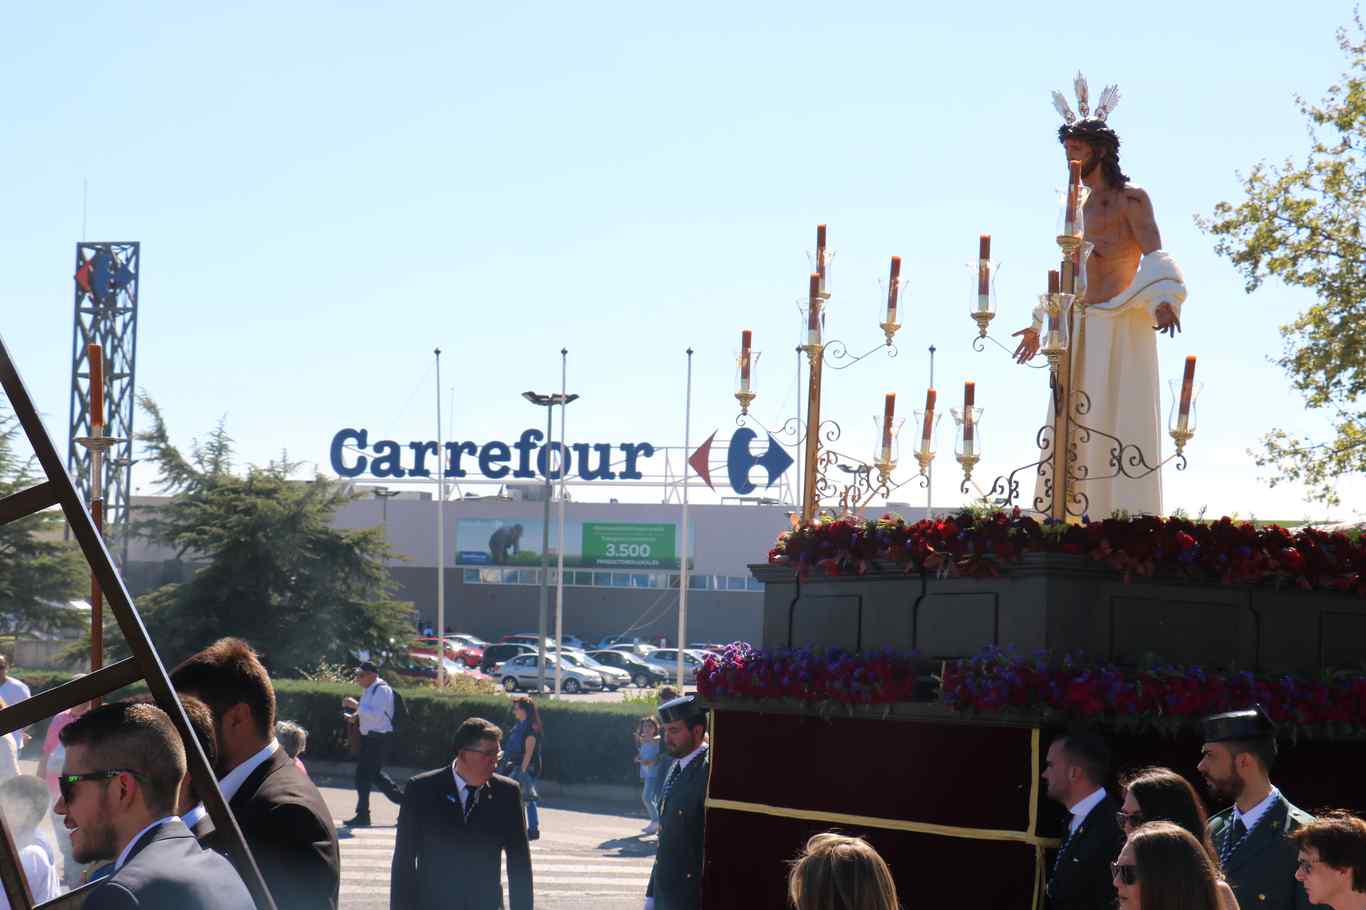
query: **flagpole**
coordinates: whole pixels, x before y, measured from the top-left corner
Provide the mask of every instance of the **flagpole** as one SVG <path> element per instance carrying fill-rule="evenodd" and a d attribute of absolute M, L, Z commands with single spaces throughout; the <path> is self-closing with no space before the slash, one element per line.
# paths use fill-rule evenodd
<path fill-rule="evenodd" d="M 680 567 L 679 624 L 677 648 L 677 680 L 680 693 L 684 690 L 684 649 L 686 645 L 687 607 L 689 584 L 689 496 L 688 483 L 690 466 L 687 455 L 690 451 L 690 421 L 692 365 L 693 349 L 687 348 L 687 376 L 685 406 L 685 437 L 683 473 L 682 518 L 680 553 Z"/>
<path fill-rule="evenodd" d="M 555 631 L 557 654 L 561 653 L 563 646 L 563 623 L 565 528 L 565 496 L 568 459 L 567 451 L 567 438 L 565 434 L 567 402 L 567 349 L 561 348 L 562 360 L 561 424 L 559 463 L 560 480 L 559 489 L 556 606 Z M 555 669 L 554 693 L 557 698 L 561 691 L 562 662 L 557 659 Z"/>
<path fill-rule="evenodd" d="M 436 380 L 438 483 L 436 539 L 437 559 L 437 623 L 436 634 L 437 674 L 438 684 L 444 686 L 446 682 L 444 636 L 445 632 L 444 587 L 444 550 L 445 456 L 443 431 L 440 362 L 441 350 L 438 346 L 434 351 L 436 367 Z"/>

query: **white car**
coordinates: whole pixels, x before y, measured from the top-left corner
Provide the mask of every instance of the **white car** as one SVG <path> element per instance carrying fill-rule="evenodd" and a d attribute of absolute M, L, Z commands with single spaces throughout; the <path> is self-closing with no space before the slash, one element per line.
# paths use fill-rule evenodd
<path fill-rule="evenodd" d="M 526 654 L 508 659 L 498 669 L 498 675 L 506 691 L 514 692 L 520 689 L 535 691 L 538 683 L 537 654 Z M 605 684 L 602 674 L 588 668 L 574 666 L 565 660 L 561 670 L 561 690 L 570 695 L 586 690 L 602 690 Z M 547 654 L 545 668 L 546 683 L 553 684 L 557 657 Z"/>

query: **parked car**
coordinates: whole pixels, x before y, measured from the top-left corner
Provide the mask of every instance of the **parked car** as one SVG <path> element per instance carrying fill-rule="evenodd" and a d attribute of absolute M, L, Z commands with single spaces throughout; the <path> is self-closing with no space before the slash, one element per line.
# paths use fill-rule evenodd
<path fill-rule="evenodd" d="M 611 645 L 609 649 L 626 653 L 633 654 L 639 657 L 644 658 L 657 649 L 656 646 L 647 643 L 639 642 L 633 642 L 629 643 L 619 643 Z"/>
<path fill-rule="evenodd" d="M 423 683 L 434 683 L 437 678 L 437 660 L 435 654 L 411 651 L 405 655 L 397 655 L 386 662 L 383 670 L 385 675 L 396 680 Z M 464 675 L 482 678 L 489 678 L 484 674 L 448 658 L 445 662 L 445 669 L 448 677 Z"/>
<path fill-rule="evenodd" d="M 445 636 L 448 641 L 458 642 L 461 646 L 482 649 L 488 646 L 489 642 L 469 634 L 460 633 L 458 634 L 448 634 Z"/>
<path fill-rule="evenodd" d="M 522 689 L 536 691 L 538 683 L 538 654 L 531 653 L 513 657 L 504 663 L 499 671 L 504 688 L 511 693 Z M 601 690 L 604 686 L 603 676 L 597 671 L 584 667 L 577 667 L 566 661 L 561 666 L 561 690 L 568 694 L 575 694 L 585 690 Z M 545 674 L 547 679 L 553 679 L 557 658 L 549 654 L 546 659 Z"/>
<path fill-rule="evenodd" d="M 462 662 L 467 666 L 473 668 L 478 668 L 482 662 L 483 652 L 481 648 L 476 648 L 465 645 L 447 637 L 444 641 L 444 652 L 447 658 Z M 436 654 L 438 640 L 434 637 L 425 637 L 415 640 L 412 646 L 412 650 L 419 653 Z"/>
<path fill-rule="evenodd" d="M 708 652 L 720 655 L 724 652 L 726 646 L 722 644 L 712 643 L 705 643 L 699 642 L 689 644 L 688 649 Z"/>
<path fill-rule="evenodd" d="M 632 684 L 643 688 L 667 683 L 671 677 L 664 669 L 652 665 L 636 654 L 620 650 L 608 649 L 588 652 L 590 657 L 602 664 L 624 671 L 631 675 Z"/>
<path fill-rule="evenodd" d="M 479 667 L 482 672 L 492 674 L 497 666 L 510 659 L 522 655 L 536 653 L 536 649 L 530 645 L 519 643 L 498 643 L 490 645 L 483 650 L 483 655 Z"/>
<path fill-rule="evenodd" d="M 667 648 L 655 650 L 643 659 L 650 665 L 664 669 L 672 680 L 676 678 L 678 654 L 678 649 Z M 690 681 L 695 683 L 697 674 L 702 667 L 706 652 L 698 652 L 684 649 L 684 660 L 685 682 Z"/>
<path fill-rule="evenodd" d="M 632 680 L 631 674 L 623 670 L 598 662 L 584 651 L 566 649 L 559 653 L 566 664 L 585 668 L 599 672 L 607 689 L 614 691 L 624 686 L 631 684 Z"/>
<path fill-rule="evenodd" d="M 526 644 L 536 648 L 538 638 L 537 633 L 517 633 L 503 636 L 499 641 L 503 643 L 517 643 Z M 555 643 L 553 638 L 547 637 L 546 642 L 547 648 L 554 648 Z"/>

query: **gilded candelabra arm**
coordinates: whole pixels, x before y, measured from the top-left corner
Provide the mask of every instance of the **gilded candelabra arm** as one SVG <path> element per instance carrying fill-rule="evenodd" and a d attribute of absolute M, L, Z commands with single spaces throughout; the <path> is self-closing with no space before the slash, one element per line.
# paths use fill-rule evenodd
<path fill-rule="evenodd" d="M 850 355 L 846 344 L 838 339 L 825 343 L 821 355 L 824 365 L 832 369 L 839 370 L 846 369 L 879 351 L 885 351 L 888 357 L 893 358 L 899 356 L 899 351 L 895 344 L 888 342 L 878 344 L 863 354 L 857 355 Z"/>
<path fill-rule="evenodd" d="M 973 338 L 971 344 L 974 351 L 980 353 L 986 349 L 986 342 L 990 341 L 1012 358 L 1016 356 L 1013 350 L 992 336 L 988 335 L 980 335 Z M 1049 365 L 1046 359 L 1035 362 L 1041 356 L 1037 354 L 1023 365 L 1031 369 L 1047 369 Z"/>
<path fill-rule="evenodd" d="M 742 412 L 736 416 L 735 423 L 737 427 L 751 426 L 762 430 L 783 445 L 788 446 L 800 446 L 805 440 L 807 429 L 806 421 L 796 417 L 788 418 L 782 425 L 780 429 L 772 429 L 760 421 L 752 414 Z"/>
<path fill-rule="evenodd" d="M 1054 429 L 1052 424 L 1041 426 L 1036 436 L 1036 445 L 1040 453 L 1040 459 L 1016 468 L 1008 474 L 996 477 L 989 489 L 983 494 L 980 487 L 965 476 L 959 491 L 966 496 L 971 486 L 977 489 L 983 500 L 998 507 L 1008 507 L 1014 505 L 1020 497 L 1021 482 L 1016 475 L 1033 470 L 1034 475 L 1042 479 L 1043 495 L 1033 498 L 1033 510 L 1045 514 L 1051 509 L 1054 486 L 1052 472 Z"/>

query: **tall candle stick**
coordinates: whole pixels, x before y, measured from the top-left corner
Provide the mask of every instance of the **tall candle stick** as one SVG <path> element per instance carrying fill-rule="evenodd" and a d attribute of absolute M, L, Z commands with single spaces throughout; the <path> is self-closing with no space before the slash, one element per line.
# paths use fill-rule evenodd
<path fill-rule="evenodd" d="M 896 321 L 896 314 L 898 306 L 898 297 L 900 277 L 901 261 L 900 256 L 892 256 L 891 261 L 887 305 L 886 322 L 893 325 Z"/>
<path fill-rule="evenodd" d="M 741 391 L 750 391 L 751 350 L 752 334 L 751 330 L 742 330 L 742 346 L 740 359 Z"/>
<path fill-rule="evenodd" d="M 979 236 L 978 289 L 978 311 L 984 313 L 990 311 L 990 235 L 984 234 Z"/>
<path fill-rule="evenodd" d="M 884 463 L 891 463 L 891 453 L 895 400 L 895 393 L 887 393 L 885 396 L 882 443 L 882 459 Z"/>
<path fill-rule="evenodd" d="M 1189 415 L 1192 399 L 1193 383 L 1196 361 L 1196 357 L 1192 355 L 1186 358 L 1179 406 L 1178 421 L 1178 429 L 1183 432 L 1188 429 Z"/>
<path fill-rule="evenodd" d="M 821 276 L 817 273 L 811 273 L 809 283 L 808 318 L 808 345 L 819 345 L 821 341 L 820 320 L 821 296 L 820 298 Z"/>
<path fill-rule="evenodd" d="M 975 382 L 967 381 L 964 386 L 963 435 L 965 454 L 971 455 L 972 451 L 975 432 L 973 421 L 973 412 L 975 397 Z"/>
<path fill-rule="evenodd" d="M 1072 236 L 1077 233 L 1077 225 L 1078 205 L 1080 185 L 1080 175 L 1081 161 L 1069 161 L 1069 177 L 1067 195 L 1065 219 L 1065 235 Z"/>
<path fill-rule="evenodd" d="M 817 224 L 817 240 L 816 261 L 817 273 L 820 279 L 819 290 L 824 293 L 826 280 L 826 260 L 827 224 Z"/>
<path fill-rule="evenodd" d="M 1055 294 L 1059 293 L 1060 283 L 1060 273 L 1056 270 L 1049 270 L 1047 274 L 1047 288 L 1049 294 Z"/>
<path fill-rule="evenodd" d="M 934 417 L 934 411 L 937 394 L 935 389 L 930 388 L 927 392 L 922 431 L 922 452 L 929 452 L 931 446 Z"/>
<path fill-rule="evenodd" d="M 98 344 L 88 344 L 87 349 L 87 354 L 89 365 L 89 380 L 90 384 L 89 399 L 90 420 L 92 428 L 104 426 L 104 384 L 102 354 L 102 347 Z"/>

